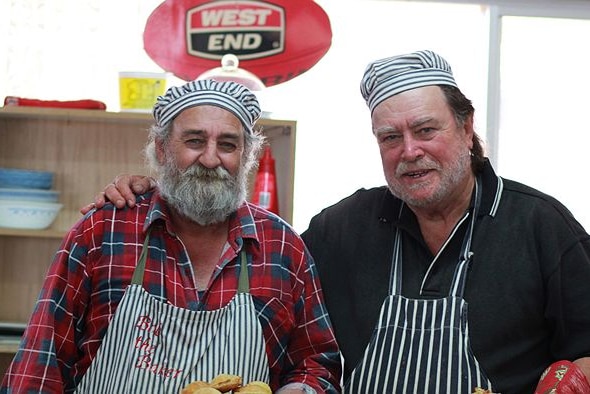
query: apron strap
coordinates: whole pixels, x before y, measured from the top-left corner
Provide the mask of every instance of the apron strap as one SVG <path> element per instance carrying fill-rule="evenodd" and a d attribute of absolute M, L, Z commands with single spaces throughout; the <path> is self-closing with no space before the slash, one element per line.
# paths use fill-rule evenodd
<path fill-rule="evenodd" d="M 481 182 L 481 178 L 476 176 L 474 205 L 471 214 L 472 216 L 464 238 L 461 252 L 462 254 L 459 264 L 456 266 L 450 293 L 450 295 L 462 298 L 464 291 L 468 269 L 472 260 L 473 253 L 471 250 L 471 244 L 476 221 L 480 209 L 482 189 Z"/>
<path fill-rule="evenodd" d="M 450 291 L 450 295 L 462 297 L 466 279 L 466 275 L 473 253 L 471 250 L 471 243 L 474 229 L 480 207 L 482 190 L 481 177 L 477 175 L 475 185 L 475 195 L 473 208 L 471 213 L 471 219 L 463 239 L 460 259 L 456 266 Z M 400 229 L 397 227 L 395 237 L 389 288 L 390 290 L 389 295 L 397 294 L 401 294 L 402 280 L 402 238 Z M 399 215 L 401 217 L 401 208 Z"/>
<path fill-rule="evenodd" d="M 149 227 L 146 233 L 146 235 L 138 262 L 132 277 L 131 284 L 135 284 L 138 285 L 143 286 L 143 280 L 145 269 L 145 265 L 147 260 L 147 256 L 149 249 L 149 242 L 150 234 L 152 227 Z"/>
<path fill-rule="evenodd" d="M 249 287 L 249 278 L 247 260 L 245 249 L 243 248 L 240 253 L 240 272 L 238 284 L 238 289 L 237 293 L 249 293 L 250 288 Z"/>
<path fill-rule="evenodd" d="M 402 280 L 401 270 L 402 252 L 401 230 L 397 227 L 394 240 L 394 247 L 392 259 L 389 288 L 389 295 L 397 294 L 401 294 Z"/>

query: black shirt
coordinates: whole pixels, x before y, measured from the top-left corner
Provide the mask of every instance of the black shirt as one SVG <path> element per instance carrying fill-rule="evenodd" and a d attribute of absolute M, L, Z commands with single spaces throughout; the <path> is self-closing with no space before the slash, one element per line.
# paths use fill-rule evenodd
<path fill-rule="evenodd" d="M 495 391 L 503 393 L 532 393 L 543 370 L 554 361 L 590 356 L 590 237 L 565 207 L 552 197 L 519 183 L 497 177 L 488 162 L 482 174 L 483 186 L 482 206 L 476 224 L 472 246 L 473 258 L 467 278 L 465 297 L 468 304 L 468 319 L 471 345 L 474 353 L 493 385 Z M 435 259 L 423 240 L 415 217 L 385 186 L 367 190 L 361 189 L 312 218 L 309 228 L 302 235 L 317 264 L 329 313 L 345 360 L 345 380 L 359 361 L 370 339 L 382 304 L 388 293 L 395 231 L 398 226 L 403 232 L 403 272 L 402 295 L 411 298 L 440 298 L 448 294 L 455 266 L 458 260 L 466 224 L 461 225 Z M 424 276 L 434 259 L 435 261 L 421 291 Z"/>

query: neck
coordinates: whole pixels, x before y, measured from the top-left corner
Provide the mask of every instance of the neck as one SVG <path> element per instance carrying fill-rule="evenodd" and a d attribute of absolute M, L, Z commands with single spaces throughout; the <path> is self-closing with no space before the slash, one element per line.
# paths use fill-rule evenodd
<path fill-rule="evenodd" d="M 229 227 L 229 219 L 222 222 L 204 226 L 190 220 L 174 212 L 171 216 L 171 224 L 173 231 L 183 244 L 190 260 L 193 269 L 195 284 L 198 289 L 203 290 L 207 288 L 213 276 L 216 267 L 219 263 L 225 246 L 227 242 Z"/>
<path fill-rule="evenodd" d="M 464 215 L 470 204 L 475 180 L 475 176 L 470 176 L 464 183 L 463 187 L 458 188 L 456 192 L 435 206 L 431 207 L 425 207 L 409 206 L 416 216 L 418 222 L 424 239 L 430 250 L 434 255 L 438 252 L 451 233 L 458 222 Z"/>

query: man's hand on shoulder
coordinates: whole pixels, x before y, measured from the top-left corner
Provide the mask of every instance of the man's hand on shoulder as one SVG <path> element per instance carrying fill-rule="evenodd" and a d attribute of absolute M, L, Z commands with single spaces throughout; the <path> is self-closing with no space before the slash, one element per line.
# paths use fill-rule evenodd
<path fill-rule="evenodd" d="M 132 209 L 135 205 L 135 196 L 146 192 L 152 189 L 156 186 L 156 181 L 152 178 L 148 176 L 140 175 L 120 174 L 110 183 L 105 186 L 104 190 L 98 193 L 94 198 L 94 202 L 82 207 L 80 211 L 83 215 L 95 208 L 102 208 L 108 200 L 111 202 L 119 209 L 124 208 L 126 204 Z"/>

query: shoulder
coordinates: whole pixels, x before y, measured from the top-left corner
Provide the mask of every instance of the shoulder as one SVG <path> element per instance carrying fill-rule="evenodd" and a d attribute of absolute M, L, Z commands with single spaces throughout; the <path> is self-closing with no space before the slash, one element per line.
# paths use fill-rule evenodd
<path fill-rule="evenodd" d="M 284 219 L 280 216 L 246 200 L 238 209 L 236 216 L 241 227 L 246 231 L 248 227 L 266 231 L 273 229 L 283 231 L 290 234 L 296 235 L 296 233 L 292 226 Z"/>
<path fill-rule="evenodd" d="M 308 246 L 317 243 L 323 242 L 327 239 L 343 238 L 350 239 L 353 233 L 357 234 L 361 232 L 365 233 L 374 229 L 383 218 L 391 218 L 396 206 L 399 207 L 400 200 L 394 197 L 386 186 L 381 186 L 368 189 L 362 188 L 334 204 L 323 209 L 311 219 L 308 228 L 302 233 L 302 237 Z M 341 234 L 337 238 L 336 234 Z M 318 244 L 317 247 L 322 247 Z"/>
<path fill-rule="evenodd" d="M 560 255 L 584 245 L 590 245 L 590 236 L 584 228 L 565 205 L 551 195 L 519 182 L 502 178 L 503 188 L 497 211 L 488 223 L 491 227 L 487 231 L 501 231 L 497 239 L 504 239 L 508 242 L 513 242 L 508 238 L 513 237 L 522 244 L 526 244 L 541 250 L 541 254 L 545 256 Z"/>
<path fill-rule="evenodd" d="M 383 186 L 367 189 L 363 188 L 359 189 L 350 195 L 344 198 L 338 202 L 323 209 L 316 215 L 312 219 L 310 225 L 318 225 L 322 222 L 335 220 L 339 221 L 359 217 L 374 217 L 380 215 L 384 209 L 391 205 L 397 199 L 392 196 L 388 188 Z"/>
<path fill-rule="evenodd" d="M 153 197 L 153 193 L 151 192 L 137 196 L 135 208 L 125 207 L 121 209 L 116 208 L 112 203 L 108 202 L 100 209 L 93 209 L 85 215 L 71 228 L 70 233 L 86 237 L 99 238 L 102 234 L 121 233 L 133 231 L 137 231 L 141 232 L 143 225 L 150 212 L 154 214 L 162 211 L 153 206 L 156 201 Z"/>
<path fill-rule="evenodd" d="M 557 223 L 561 222 L 576 226 L 579 225 L 570 210 L 560 201 L 554 197 L 537 189 L 527 185 L 510 179 L 502 178 L 503 183 L 502 204 L 504 208 L 525 217 L 532 218 L 536 218 L 546 223 Z"/>
<path fill-rule="evenodd" d="M 329 215 L 344 211 L 348 212 L 352 210 L 365 209 L 363 208 L 377 209 L 381 208 L 385 197 L 391 194 L 386 186 L 381 186 L 368 189 L 362 188 L 357 190 L 350 195 L 342 199 L 336 203 L 325 208 L 318 215 Z"/>
<path fill-rule="evenodd" d="M 260 245 L 265 245 L 272 244 L 282 248 L 294 248 L 303 251 L 303 242 L 300 236 L 288 222 L 280 216 L 249 202 L 246 202 L 239 207 L 234 220 L 231 221 L 230 228 L 230 234 L 247 239 L 252 239 Z"/>

